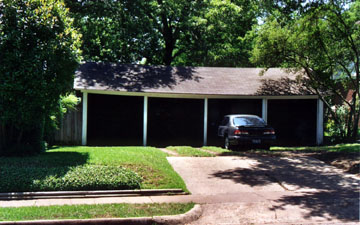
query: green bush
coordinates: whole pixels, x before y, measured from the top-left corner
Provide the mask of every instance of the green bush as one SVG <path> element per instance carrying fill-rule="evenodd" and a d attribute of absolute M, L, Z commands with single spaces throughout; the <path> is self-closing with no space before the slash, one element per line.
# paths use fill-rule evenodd
<path fill-rule="evenodd" d="M 327 122 L 325 127 L 326 133 L 331 144 L 332 143 L 340 143 L 345 142 L 347 135 L 347 125 L 346 123 L 349 112 L 348 108 L 344 105 L 343 106 L 337 107 L 335 111 L 338 117 L 339 121 L 339 123 L 335 123 L 334 119 L 329 118 Z"/>
<path fill-rule="evenodd" d="M 0 167 L 0 192 L 11 192 L 34 191 L 68 191 L 91 190 L 131 189 L 139 188 L 142 180 L 138 174 L 122 167 L 113 166 L 91 165 L 82 165 L 84 166 L 64 167 L 27 167 L 6 166 Z"/>

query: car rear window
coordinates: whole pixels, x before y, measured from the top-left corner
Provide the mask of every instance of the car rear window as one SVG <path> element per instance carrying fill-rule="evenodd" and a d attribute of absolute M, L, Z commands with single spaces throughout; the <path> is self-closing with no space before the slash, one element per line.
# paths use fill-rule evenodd
<path fill-rule="evenodd" d="M 254 117 L 235 117 L 233 121 L 235 126 L 265 126 L 265 123 L 263 119 Z"/>

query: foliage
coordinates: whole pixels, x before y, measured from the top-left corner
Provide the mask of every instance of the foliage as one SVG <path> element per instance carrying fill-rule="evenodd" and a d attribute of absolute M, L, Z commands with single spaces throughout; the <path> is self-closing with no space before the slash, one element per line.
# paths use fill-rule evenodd
<path fill-rule="evenodd" d="M 82 47 L 85 60 L 128 63 L 145 62 L 149 64 L 179 65 L 230 66 L 246 66 L 250 65 L 248 58 L 251 45 L 251 40 L 246 39 L 246 34 L 257 21 L 258 10 L 256 1 L 240 0 L 233 1 L 223 0 L 192 1 L 184 0 L 153 0 L 149 1 L 131 0 L 114 1 L 110 0 L 99 1 L 79 0 L 65 0 L 66 3 L 75 19 L 76 26 L 80 29 L 84 40 Z"/>
<path fill-rule="evenodd" d="M 194 148 L 190 146 L 170 146 L 166 148 L 169 150 L 171 150 L 176 152 L 180 155 L 183 156 L 200 157 L 210 157 L 215 156 L 215 155 L 201 150 L 196 148 Z"/>
<path fill-rule="evenodd" d="M 179 57 L 174 59 L 174 65 L 181 65 L 210 66 L 227 66 L 231 67 L 242 66 L 253 66 L 249 60 L 249 53 L 251 49 L 253 36 L 248 35 L 251 30 L 253 25 L 257 24 L 257 17 L 259 13 L 257 1 L 244 1 L 240 0 L 234 1 L 212 0 L 204 3 L 198 14 L 191 18 L 191 22 L 190 29 L 182 34 L 181 38 L 177 47 L 176 53 Z"/>
<path fill-rule="evenodd" d="M 277 10 L 271 11 L 266 19 L 264 24 L 257 28 L 256 32 L 258 36 L 255 46 L 252 52 L 252 61 L 267 68 L 275 66 L 279 66 L 300 72 L 304 74 L 310 89 L 318 95 L 328 109 L 337 127 L 340 127 L 341 121 L 338 114 L 331 110 L 334 98 L 340 99 L 340 106 L 345 104 L 349 110 L 349 114 L 345 123 L 346 131 L 342 132 L 346 134 L 347 141 L 355 141 L 358 129 L 358 123 L 360 115 L 359 95 L 360 74 L 359 70 L 360 50 L 360 1 L 352 2 L 340 1 L 319 1 L 316 3 L 317 7 L 313 7 L 311 4 L 316 4 L 311 1 L 299 10 L 292 11 L 290 7 L 287 13 Z M 343 92 L 351 89 L 354 90 L 351 100 L 346 99 Z M 282 3 L 286 5 L 290 1 L 277 1 Z"/>
<path fill-rule="evenodd" d="M 54 142 L 54 135 L 55 131 L 59 129 L 60 124 L 65 114 L 70 110 L 76 110 L 76 106 L 80 103 L 80 98 L 76 97 L 73 93 L 69 93 L 63 96 L 60 96 L 58 107 L 53 110 L 50 114 L 50 116 L 45 117 L 44 134 L 44 139 L 47 143 L 47 147 L 49 147 L 53 146 Z"/>
<path fill-rule="evenodd" d="M 347 135 L 346 133 L 348 129 L 346 128 L 348 119 L 349 114 L 350 115 L 348 107 L 345 105 L 341 105 L 343 106 L 337 107 L 334 109 L 336 116 L 337 114 L 338 123 L 335 123 L 334 119 L 329 118 L 326 125 L 326 131 L 331 143 L 338 143 L 345 139 Z"/>
<path fill-rule="evenodd" d="M 43 134 L 45 121 L 58 105 L 59 96 L 66 94 L 72 85 L 73 75 L 79 60 L 80 35 L 72 27 L 73 20 L 69 17 L 63 1 L 47 0 L 2 0 L 0 4 L 0 155 L 13 154 L 18 154 L 17 150 L 21 150 L 25 154 L 37 153 L 43 150 Z"/>
<path fill-rule="evenodd" d="M 59 147 L 36 156 L 20 157 L 0 157 L 0 178 L 3 182 L 0 183 L 0 192 L 27 191 L 64 190 L 83 190 L 116 189 L 151 188 L 181 188 L 186 192 L 186 186 L 180 177 L 173 169 L 166 159 L 166 154 L 159 150 L 154 148 L 136 147 Z"/>
<path fill-rule="evenodd" d="M 108 204 L 86 205 L 73 205 L 53 206 L 31 207 L 18 207 L 14 208 L 10 207 L 0 208 L 0 221 L 10 221 L 33 220 L 70 219 L 84 219 L 107 218 L 117 218 L 140 217 L 149 217 L 167 215 L 173 215 L 185 213 L 194 207 L 194 203 L 165 203 L 161 204 L 157 203 L 151 204 Z"/>
<path fill-rule="evenodd" d="M 0 175 L 2 182 L 0 184 L 0 192 L 12 192 L 35 191 L 67 191 L 90 190 L 104 190 L 127 189 L 136 189 L 140 188 L 141 179 L 139 175 L 130 170 L 121 167 L 93 165 L 83 165 L 85 166 L 67 167 L 36 167 L 20 168 L 12 166 L 6 167 L 2 166 Z"/>

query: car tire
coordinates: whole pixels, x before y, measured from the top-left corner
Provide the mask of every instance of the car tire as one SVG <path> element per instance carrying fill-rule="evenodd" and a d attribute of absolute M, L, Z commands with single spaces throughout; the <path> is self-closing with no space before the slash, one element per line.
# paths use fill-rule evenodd
<path fill-rule="evenodd" d="M 231 145 L 228 137 L 226 136 L 224 139 L 224 148 L 228 150 L 232 150 L 232 146 Z"/>

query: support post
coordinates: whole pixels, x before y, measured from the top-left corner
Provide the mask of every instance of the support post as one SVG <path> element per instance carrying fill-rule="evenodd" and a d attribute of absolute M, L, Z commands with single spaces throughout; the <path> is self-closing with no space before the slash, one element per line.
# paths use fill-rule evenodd
<path fill-rule="evenodd" d="M 316 134 L 316 143 L 317 145 L 321 145 L 323 142 L 324 129 L 323 126 L 324 108 L 323 100 L 319 99 L 317 101 L 317 117 Z"/>
<path fill-rule="evenodd" d="M 207 130 L 208 124 L 207 126 L 208 122 L 208 98 L 205 98 L 204 101 L 204 133 L 203 142 L 203 146 L 207 146 Z"/>
<path fill-rule="evenodd" d="M 262 118 L 267 124 L 268 117 L 267 119 L 268 115 L 268 99 L 264 98 L 262 100 Z"/>
<path fill-rule="evenodd" d="M 87 92 L 83 92 L 83 97 L 82 102 L 83 104 L 82 111 L 83 109 L 82 114 L 82 145 L 86 145 L 87 143 L 87 119 L 88 101 L 88 94 Z"/>
<path fill-rule="evenodd" d="M 147 131 L 148 109 L 148 96 L 144 96 L 143 118 L 143 146 L 147 146 Z"/>

